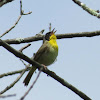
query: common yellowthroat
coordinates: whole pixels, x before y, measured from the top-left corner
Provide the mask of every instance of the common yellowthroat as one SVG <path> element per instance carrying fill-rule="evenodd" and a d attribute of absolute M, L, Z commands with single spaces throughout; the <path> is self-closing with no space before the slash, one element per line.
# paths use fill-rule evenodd
<path fill-rule="evenodd" d="M 46 66 L 50 65 L 55 61 L 57 56 L 58 56 L 58 46 L 56 40 L 57 39 L 55 35 L 56 30 L 55 32 L 54 29 L 50 32 L 46 33 L 45 38 L 44 36 L 45 41 L 44 42 L 37 52 L 34 57 L 34 60 L 41 64 L 45 65 Z M 34 66 L 33 65 L 29 72 L 27 76 L 26 77 L 23 82 L 25 85 L 26 87 L 28 85 L 31 78 L 33 74 L 37 68 Z"/>

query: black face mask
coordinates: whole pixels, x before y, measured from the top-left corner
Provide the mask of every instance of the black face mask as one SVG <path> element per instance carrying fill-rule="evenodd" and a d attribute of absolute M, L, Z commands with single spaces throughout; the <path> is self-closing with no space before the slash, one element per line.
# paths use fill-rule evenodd
<path fill-rule="evenodd" d="M 46 33 L 44 38 L 46 39 L 44 40 L 48 40 L 48 42 L 51 35 L 51 32 L 47 32 L 49 33 Z"/>

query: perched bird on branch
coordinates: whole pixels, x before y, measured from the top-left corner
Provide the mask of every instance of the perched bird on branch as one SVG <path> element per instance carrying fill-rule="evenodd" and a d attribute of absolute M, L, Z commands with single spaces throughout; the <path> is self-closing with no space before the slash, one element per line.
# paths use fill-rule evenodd
<path fill-rule="evenodd" d="M 49 66 L 50 65 L 55 61 L 57 56 L 58 56 L 58 46 L 56 40 L 57 39 L 55 35 L 56 30 L 55 32 L 54 29 L 50 32 L 46 33 L 45 37 L 44 38 L 45 40 L 42 45 L 34 56 L 34 60 L 41 64 L 45 66 Z M 23 82 L 25 85 L 26 87 L 28 85 L 31 78 L 33 74 L 37 68 L 34 66 L 33 65 L 29 72 L 27 76 L 26 77 Z"/>

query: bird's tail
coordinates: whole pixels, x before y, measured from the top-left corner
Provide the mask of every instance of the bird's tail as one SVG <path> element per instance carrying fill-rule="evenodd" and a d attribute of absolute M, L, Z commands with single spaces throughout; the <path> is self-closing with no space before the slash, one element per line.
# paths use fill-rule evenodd
<path fill-rule="evenodd" d="M 28 85 L 31 78 L 36 69 L 36 67 L 32 67 L 26 77 L 23 82 L 26 87 Z"/>

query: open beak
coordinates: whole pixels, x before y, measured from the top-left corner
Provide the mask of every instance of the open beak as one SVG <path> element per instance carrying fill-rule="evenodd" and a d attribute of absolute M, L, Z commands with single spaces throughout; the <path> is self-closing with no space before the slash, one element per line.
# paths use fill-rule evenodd
<path fill-rule="evenodd" d="M 51 32 L 51 35 L 56 33 L 57 29 L 55 32 L 54 29 L 55 31 L 55 27 Z"/>

